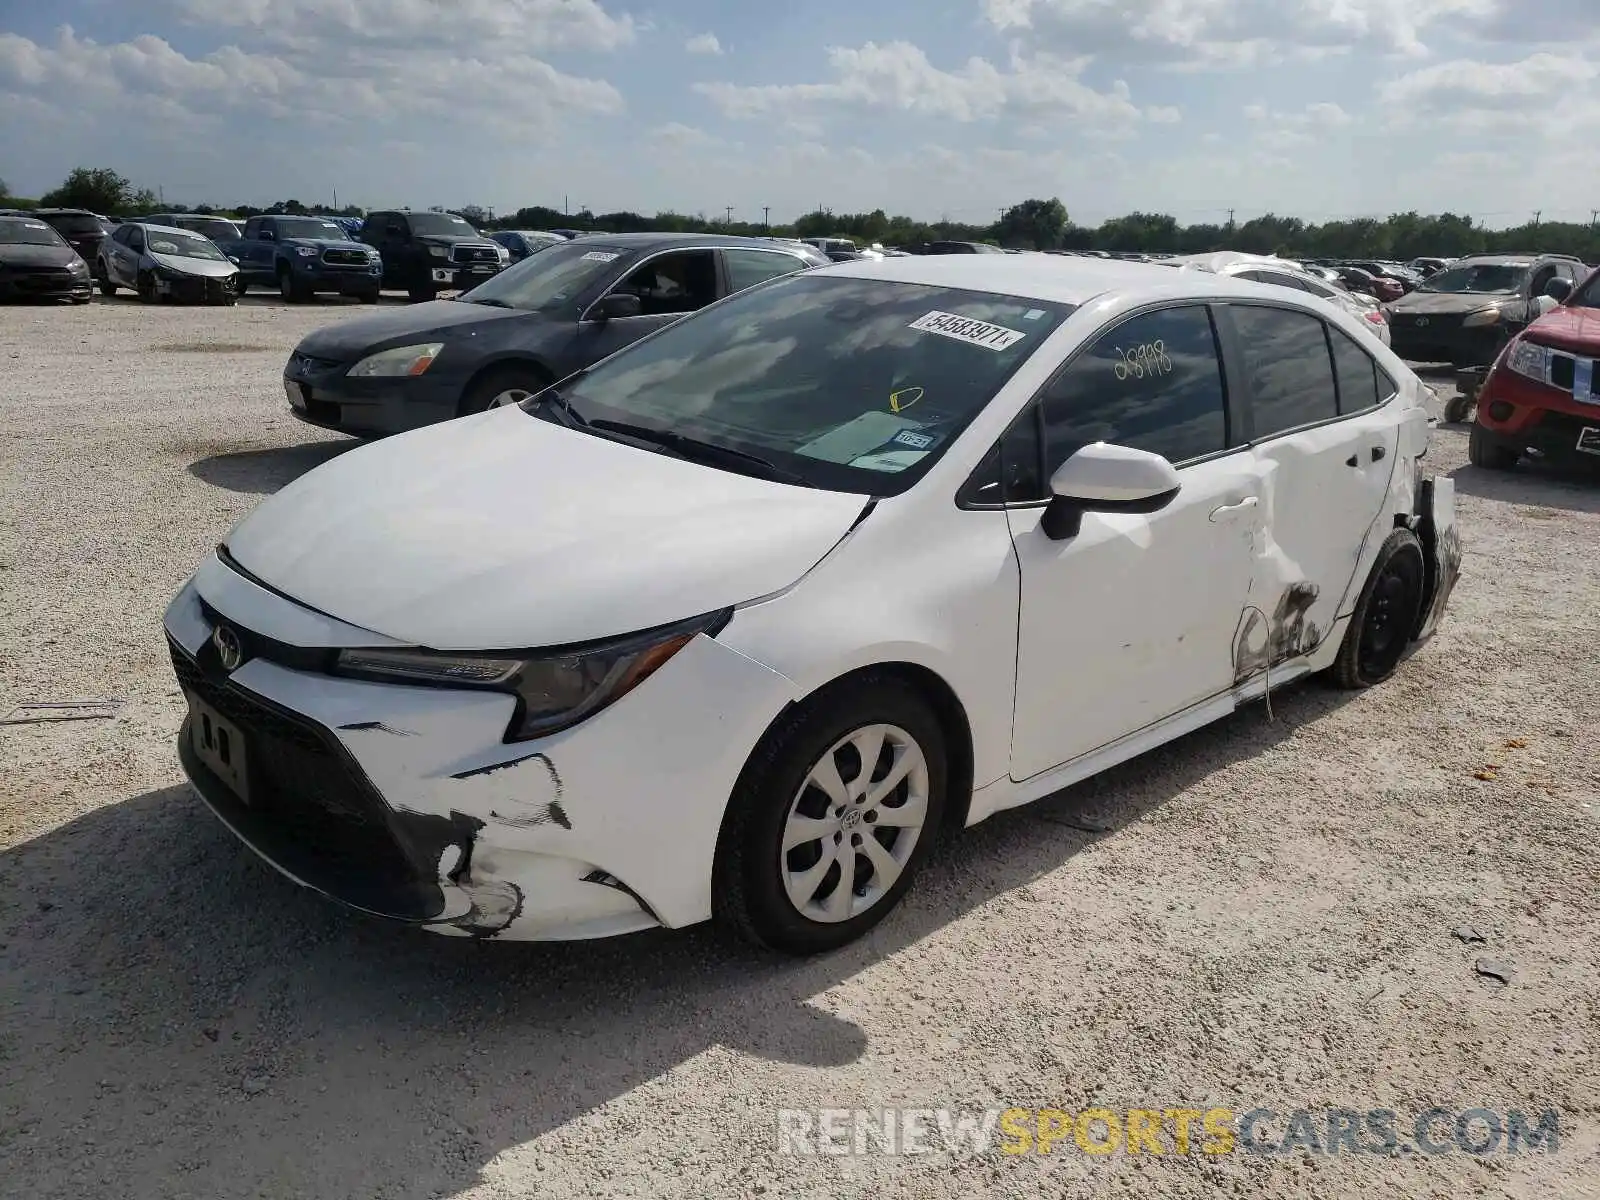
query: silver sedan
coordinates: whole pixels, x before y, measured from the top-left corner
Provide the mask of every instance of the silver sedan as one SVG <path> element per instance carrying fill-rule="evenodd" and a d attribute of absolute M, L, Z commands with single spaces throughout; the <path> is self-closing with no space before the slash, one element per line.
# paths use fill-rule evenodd
<path fill-rule="evenodd" d="M 115 227 L 115 232 L 102 243 L 95 266 L 95 277 L 102 295 L 113 296 L 119 288 L 131 288 L 147 303 L 167 299 L 200 303 L 232 305 L 238 301 L 238 266 L 207 237 L 191 230 L 142 222 L 125 222 Z"/>

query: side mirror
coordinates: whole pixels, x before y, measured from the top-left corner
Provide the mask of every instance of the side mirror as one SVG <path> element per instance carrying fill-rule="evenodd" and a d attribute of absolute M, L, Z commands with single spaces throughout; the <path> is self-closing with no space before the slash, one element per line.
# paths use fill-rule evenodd
<path fill-rule="evenodd" d="M 1090 511 L 1139 514 L 1156 512 L 1170 504 L 1180 491 L 1181 479 L 1171 463 L 1158 454 L 1099 441 L 1081 448 L 1056 470 L 1050 481 L 1053 497 L 1041 520 L 1041 530 L 1053 540 L 1066 540 L 1079 534 L 1083 513 Z"/>
<path fill-rule="evenodd" d="M 1558 276 L 1553 278 L 1546 284 L 1543 294 L 1560 304 L 1569 299 L 1574 290 L 1574 285 L 1571 280 Z"/>
<path fill-rule="evenodd" d="M 613 292 L 607 295 L 597 302 L 591 312 L 593 318 L 600 321 L 637 316 L 642 312 L 642 304 L 640 298 L 634 294 Z"/>

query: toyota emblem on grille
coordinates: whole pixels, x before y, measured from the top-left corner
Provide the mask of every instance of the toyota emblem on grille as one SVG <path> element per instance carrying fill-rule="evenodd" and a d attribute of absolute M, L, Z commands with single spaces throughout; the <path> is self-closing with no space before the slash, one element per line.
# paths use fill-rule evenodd
<path fill-rule="evenodd" d="M 1417 318 L 1416 319 L 1415 324 L 1419 327 L 1426 327 L 1429 323 L 1428 317 L 1422 316 Z"/>
<path fill-rule="evenodd" d="M 218 625 L 212 636 L 213 643 L 218 653 L 220 662 L 224 669 L 231 672 L 237 669 L 244 660 L 243 648 L 238 634 L 227 625 Z"/>

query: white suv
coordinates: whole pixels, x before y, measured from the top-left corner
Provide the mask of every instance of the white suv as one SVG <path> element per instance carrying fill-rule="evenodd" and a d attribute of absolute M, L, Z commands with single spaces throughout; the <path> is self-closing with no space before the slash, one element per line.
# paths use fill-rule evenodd
<path fill-rule="evenodd" d="M 357 448 L 299 478 L 241 521 L 170 603 L 164 626 L 190 710 L 178 742 L 183 767 L 208 806 L 249 845 L 291 877 L 355 907 L 460 936 L 571 940 L 717 919 L 757 942 L 797 954 L 835 948 L 868 930 L 901 899 L 934 840 L 1131 758 L 1315 671 L 1348 688 L 1383 682 L 1435 628 L 1460 568 L 1451 481 L 1421 474 L 1430 428 L 1421 381 L 1353 317 L 1305 293 L 1153 265 L 1026 255 L 950 255 L 858 261 L 771 280 L 674 323 L 525 402 Z"/>

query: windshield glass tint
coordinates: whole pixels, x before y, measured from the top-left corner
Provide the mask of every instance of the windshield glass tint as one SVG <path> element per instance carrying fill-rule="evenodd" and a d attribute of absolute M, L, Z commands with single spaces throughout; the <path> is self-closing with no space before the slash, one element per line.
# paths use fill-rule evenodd
<path fill-rule="evenodd" d="M 206 238 L 193 232 L 170 229 L 150 228 L 148 232 L 148 251 L 153 254 L 189 258 L 226 261 L 226 257 Z"/>
<path fill-rule="evenodd" d="M 414 234 L 427 235 L 477 236 L 477 231 L 464 219 L 453 214 L 433 213 L 429 212 L 419 213 L 413 212 L 405 215 Z"/>
<path fill-rule="evenodd" d="M 1450 268 L 1436 274 L 1425 282 L 1418 290 L 1433 293 L 1508 293 L 1520 290 L 1528 279 L 1529 271 L 1526 266 L 1505 264 L 1477 264 Z"/>
<path fill-rule="evenodd" d="M 613 420 L 676 433 L 767 459 L 818 487 L 880 495 L 902 492 L 920 478 L 1072 308 L 997 295 L 878 280 L 797 276 L 777 279 L 674 325 L 579 376 L 561 392 L 583 418 Z"/>
<path fill-rule="evenodd" d="M 1580 285 L 1569 303 L 1576 306 L 1595 308 L 1600 308 L 1600 270 L 1589 276 L 1587 282 Z"/>
<path fill-rule="evenodd" d="M 476 303 L 487 303 L 531 311 L 550 311 L 572 303 L 601 279 L 616 272 L 632 254 L 586 241 L 581 243 L 563 242 L 542 250 L 492 277 L 463 295 L 463 300 Z"/>
<path fill-rule="evenodd" d="M 60 231 L 70 235 L 91 235 L 103 233 L 103 228 L 98 218 L 91 214 L 51 214 L 47 217 L 43 218 Z"/>
<path fill-rule="evenodd" d="M 61 246 L 65 245 L 64 240 L 48 225 L 43 222 L 24 219 L 0 219 L 0 244 L 19 244 Z"/>
<path fill-rule="evenodd" d="M 348 236 L 341 226 L 329 220 L 316 218 L 278 218 L 276 224 L 280 238 L 348 240 Z"/>
<path fill-rule="evenodd" d="M 182 223 L 182 227 L 191 229 L 213 240 L 237 240 L 240 235 L 238 228 L 225 219 L 189 218 Z"/>

